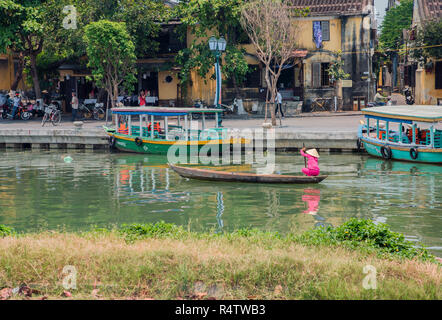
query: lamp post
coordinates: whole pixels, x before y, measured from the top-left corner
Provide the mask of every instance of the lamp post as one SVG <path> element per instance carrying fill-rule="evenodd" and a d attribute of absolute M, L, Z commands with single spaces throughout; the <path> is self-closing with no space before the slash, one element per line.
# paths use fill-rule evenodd
<path fill-rule="evenodd" d="M 209 40 L 209 47 L 210 49 L 214 54 L 216 58 L 215 73 L 216 71 L 216 89 L 215 104 L 216 108 L 220 109 L 221 93 L 221 80 L 222 82 L 220 68 L 219 59 L 221 56 L 222 52 L 224 52 L 226 48 L 226 41 L 223 37 L 219 38 L 218 39 L 212 36 Z M 220 127 L 222 122 L 222 118 L 220 113 L 218 119 L 218 126 Z"/>

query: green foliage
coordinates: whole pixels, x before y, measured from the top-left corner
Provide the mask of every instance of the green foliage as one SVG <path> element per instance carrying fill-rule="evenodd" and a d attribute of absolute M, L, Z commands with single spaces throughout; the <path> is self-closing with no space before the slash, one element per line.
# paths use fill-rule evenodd
<path fill-rule="evenodd" d="M 212 72 L 215 61 L 215 57 L 208 47 L 208 39 L 213 35 L 219 37 L 224 37 L 227 41 L 226 51 L 224 57 L 224 63 L 222 67 L 222 71 L 226 78 L 234 80 L 234 84 L 240 85 L 249 71 L 248 65 L 245 59 L 245 51 L 239 45 L 247 39 L 247 35 L 241 30 L 240 21 L 242 0 L 186 0 L 180 2 L 175 11 L 176 17 L 180 19 L 183 24 L 181 31 L 181 35 L 184 39 L 188 29 L 195 39 L 190 43 L 188 47 L 180 51 L 176 58 L 176 63 L 182 67 L 180 74 L 181 83 L 186 83 L 191 79 L 189 78 L 191 70 L 196 70 L 202 78 L 207 79 L 209 72 Z M 208 76 L 213 79 L 215 76 L 213 73 Z"/>
<path fill-rule="evenodd" d="M 350 75 L 344 71 L 344 62 L 342 59 L 342 51 L 337 51 L 336 53 L 335 51 L 336 58 L 330 65 L 329 69 L 328 70 L 332 82 L 346 79 L 350 77 Z"/>
<path fill-rule="evenodd" d="M 425 61 L 429 58 L 440 59 L 442 58 L 442 46 L 440 46 L 442 43 L 442 17 L 437 20 L 430 20 L 423 23 L 417 30 L 417 34 L 415 46 L 418 47 L 423 47 L 423 49 L 419 48 L 413 51 L 413 57 L 421 60 Z"/>
<path fill-rule="evenodd" d="M 0 238 L 8 236 L 15 234 L 15 233 L 14 229 L 1 224 L 0 225 Z"/>
<path fill-rule="evenodd" d="M 91 68 L 93 77 L 99 86 L 105 87 L 113 101 L 118 95 L 118 86 L 123 83 L 128 89 L 136 81 L 134 65 L 136 60 L 135 51 L 135 47 L 127 30 L 124 22 L 113 22 L 106 20 L 102 20 L 89 24 L 85 29 L 84 41 L 87 45 L 86 50 L 88 58 L 88 67 Z"/>
<path fill-rule="evenodd" d="M 382 24 L 381 29 L 380 41 L 385 48 L 391 50 L 398 50 L 401 44 L 402 34 L 402 29 L 409 29 L 411 25 L 412 21 L 413 9 L 413 0 L 402 0 L 400 4 L 388 10 L 386 14 Z"/>
<path fill-rule="evenodd" d="M 343 244 L 352 248 L 362 248 L 373 249 L 382 254 L 390 254 L 405 258 L 420 258 L 424 260 L 433 260 L 434 258 L 425 248 L 415 248 L 410 241 L 406 241 L 403 234 L 397 233 L 392 231 L 387 224 L 375 224 L 372 220 L 358 219 L 351 219 L 338 227 L 334 228 L 330 227 L 326 228 L 320 228 L 309 231 L 296 238 L 300 243 L 319 245 L 332 245 Z"/>
<path fill-rule="evenodd" d="M 154 224 L 137 224 L 123 225 L 120 230 L 120 234 L 124 236 L 126 240 L 130 242 L 138 239 L 151 238 L 162 238 L 167 237 L 176 238 L 185 234 L 184 229 L 180 226 L 175 226 L 177 225 L 167 223 L 163 221 L 161 221 Z"/>

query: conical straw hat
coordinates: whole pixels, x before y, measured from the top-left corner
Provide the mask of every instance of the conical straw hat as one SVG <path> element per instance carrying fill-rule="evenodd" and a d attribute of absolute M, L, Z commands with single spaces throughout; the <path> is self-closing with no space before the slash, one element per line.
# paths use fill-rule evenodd
<path fill-rule="evenodd" d="M 319 158 L 319 155 L 316 149 L 310 149 L 306 151 L 306 153 L 314 157 Z"/>

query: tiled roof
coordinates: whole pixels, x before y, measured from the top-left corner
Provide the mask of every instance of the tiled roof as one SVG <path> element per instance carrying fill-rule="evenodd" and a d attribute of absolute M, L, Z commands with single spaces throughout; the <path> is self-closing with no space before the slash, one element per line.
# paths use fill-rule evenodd
<path fill-rule="evenodd" d="M 441 18 L 442 16 L 442 0 L 417 0 L 418 4 L 418 8 L 421 18 L 428 19 Z"/>
<path fill-rule="evenodd" d="M 368 13 L 367 11 L 373 7 L 374 0 L 286 0 L 292 7 L 297 8 L 304 8 L 308 7 L 310 10 L 310 16 L 331 15 L 352 15 L 364 13 Z M 441 1 L 439 0 L 432 0 L 435 1 Z"/>

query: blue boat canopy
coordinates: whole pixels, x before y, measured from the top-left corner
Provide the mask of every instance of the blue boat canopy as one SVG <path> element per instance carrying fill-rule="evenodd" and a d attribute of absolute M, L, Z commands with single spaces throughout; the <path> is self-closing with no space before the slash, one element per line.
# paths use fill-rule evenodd
<path fill-rule="evenodd" d="M 123 107 L 119 108 L 113 108 L 112 111 L 113 114 L 128 115 L 143 115 L 164 116 L 162 117 L 171 116 L 183 116 L 188 114 L 197 113 L 220 113 L 224 111 L 222 109 L 204 108 L 179 108 L 157 107 Z"/>
<path fill-rule="evenodd" d="M 368 117 L 377 118 L 381 120 L 399 122 L 410 123 L 411 121 L 415 121 L 435 123 L 441 121 L 442 121 L 442 106 L 430 105 L 401 105 L 397 106 L 382 106 L 378 107 L 366 108 L 362 109 L 362 113 Z"/>

